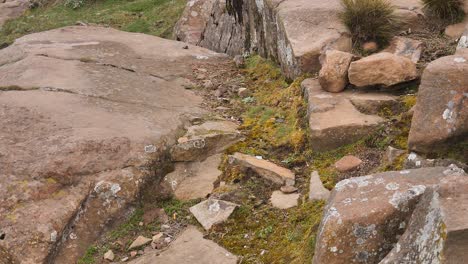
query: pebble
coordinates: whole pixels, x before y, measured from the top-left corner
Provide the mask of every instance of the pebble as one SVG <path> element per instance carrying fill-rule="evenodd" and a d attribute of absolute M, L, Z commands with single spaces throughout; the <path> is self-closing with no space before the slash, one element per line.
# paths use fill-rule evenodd
<path fill-rule="evenodd" d="M 283 186 L 280 188 L 281 192 L 282 192 L 286 194 L 294 193 L 298 191 L 298 188 L 297 188 L 293 186 Z"/>
<path fill-rule="evenodd" d="M 108 250 L 104 255 L 104 259 L 106 260 L 113 261 L 115 257 L 115 256 L 112 250 Z"/>

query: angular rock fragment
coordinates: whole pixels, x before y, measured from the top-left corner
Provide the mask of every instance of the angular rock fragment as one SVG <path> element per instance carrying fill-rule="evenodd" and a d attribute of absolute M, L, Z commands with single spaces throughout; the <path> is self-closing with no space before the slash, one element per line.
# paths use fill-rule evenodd
<path fill-rule="evenodd" d="M 209 199 L 191 207 L 190 206 L 190 211 L 195 217 L 200 224 L 208 231 L 213 225 L 221 223 L 228 219 L 238 205 L 230 202 L 214 199 Z"/>
<path fill-rule="evenodd" d="M 336 162 L 335 163 L 334 165 L 337 170 L 341 172 L 346 172 L 351 171 L 356 169 L 362 164 L 362 160 L 356 157 L 351 155 L 346 155 L 348 156 L 345 156 Z"/>
<path fill-rule="evenodd" d="M 294 193 L 286 194 L 280 191 L 274 191 L 271 196 L 270 200 L 274 208 L 275 207 L 281 209 L 288 209 L 294 207 L 298 205 L 298 201 L 300 194 L 296 193 Z"/>
<path fill-rule="evenodd" d="M 320 179 L 319 173 L 317 171 L 313 171 L 311 174 L 309 185 L 309 201 L 328 200 L 328 199 L 330 195 L 330 191 L 324 187 L 322 182 Z"/>
<path fill-rule="evenodd" d="M 357 61 L 352 62 L 349 68 L 348 75 L 350 83 L 358 87 L 362 87 L 378 85 L 391 86 L 416 79 L 418 76 L 416 66 L 416 64 L 408 58 L 400 56 L 387 52 L 381 52 L 364 58 Z"/>
<path fill-rule="evenodd" d="M 146 245 L 152 242 L 152 240 L 151 238 L 147 238 L 143 236 L 138 236 L 132 243 L 129 247 L 128 249 L 130 250 L 138 248 Z"/>
<path fill-rule="evenodd" d="M 115 256 L 112 250 L 108 250 L 104 255 L 103 258 L 106 260 L 113 261 L 115 257 Z"/>
<path fill-rule="evenodd" d="M 229 163 L 239 165 L 247 169 L 251 169 L 260 176 L 274 183 L 282 185 L 288 185 L 293 186 L 295 182 L 295 174 L 288 169 L 279 166 L 267 160 L 259 159 L 256 157 L 240 153 L 235 153 L 229 157 Z"/>
<path fill-rule="evenodd" d="M 392 249 L 394 245 L 405 231 L 413 212 L 426 190 L 437 187 L 443 181 L 452 177 L 461 177 L 458 172 L 450 168 L 441 167 L 388 172 L 343 180 L 336 185 L 330 197 L 319 229 L 314 258 L 314 263 L 326 263 L 335 264 L 359 262 L 368 263 L 379 263 Z"/>
<path fill-rule="evenodd" d="M 343 91 L 348 83 L 348 69 L 353 58 L 353 54 L 334 50 L 331 50 L 326 52 L 324 61 L 321 69 L 319 73 L 319 81 L 321 86 L 325 91 L 337 93 Z"/>

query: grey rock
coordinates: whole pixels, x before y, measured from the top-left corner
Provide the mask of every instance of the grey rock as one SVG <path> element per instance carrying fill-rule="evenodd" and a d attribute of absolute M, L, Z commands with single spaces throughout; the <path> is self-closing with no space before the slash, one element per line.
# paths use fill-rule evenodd
<path fill-rule="evenodd" d="M 296 193 L 294 193 L 286 194 L 280 191 L 274 191 L 270 197 L 270 201 L 274 207 L 281 209 L 288 209 L 294 207 L 298 205 L 298 201 L 300 194 Z"/>
<path fill-rule="evenodd" d="M 330 191 L 324 187 L 322 182 L 320 179 L 319 173 L 317 171 L 313 171 L 311 174 L 310 178 L 309 187 L 309 201 L 328 200 L 328 199 L 330 195 Z"/>
<path fill-rule="evenodd" d="M 238 205 L 230 202 L 214 199 L 209 199 L 191 207 L 190 206 L 190 211 L 195 217 L 200 224 L 208 231 L 213 225 L 221 223 L 228 219 Z"/>

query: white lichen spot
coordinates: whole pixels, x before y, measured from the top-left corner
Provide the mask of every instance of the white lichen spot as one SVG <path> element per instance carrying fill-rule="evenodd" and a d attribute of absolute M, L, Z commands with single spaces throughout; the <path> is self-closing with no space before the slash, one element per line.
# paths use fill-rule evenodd
<path fill-rule="evenodd" d="M 385 188 L 388 190 L 393 191 L 398 190 L 399 188 L 399 184 L 394 182 L 390 182 L 392 183 L 388 183 Z"/>
<path fill-rule="evenodd" d="M 467 60 L 462 57 L 456 57 L 455 59 L 454 57 L 454 62 L 458 63 L 462 63 L 467 62 L 465 61 Z"/>
<path fill-rule="evenodd" d="M 418 185 L 410 188 L 406 191 L 404 192 L 395 192 L 390 199 L 389 202 L 393 207 L 404 212 L 406 212 L 409 210 L 408 205 L 411 200 L 423 194 L 426 189 L 426 186 L 422 185 Z"/>
<path fill-rule="evenodd" d="M 56 242 L 57 240 L 57 238 L 58 234 L 56 230 L 55 230 L 51 232 L 50 237 L 50 241 L 52 242 Z"/>
<path fill-rule="evenodd" d="M 354 185 L 359 188 L 362 187 L 368 186 L 369 184 L 369 180 L 373 179 L 373 176 L 371 175 L 367 175 L 369 176 L 355 177 L 357 178 L 346 179 L 341 181 L 335 185 L 335 189 L 338 191 L 341 191 L 345 189 L 347 187 L 352 188 L 356 187 Z"/>
<path fill-rule="evenodd" d="M 412 161 L 416 159 L 417 158 L 417 154 L 413 152 L 409 154 L 407 159 L 410 161 Z"/>
<path fill-rule="evenodd" d="M 337 247 L 331 247 L 329 248 L 330 252 L 333 252 L 334 253 L 338 251 Z"/>
<path fill-rule="evenodd" d="M 385 180 L 382 178 L 378 178 L 374 181 L 374 185 L 379 185 L 385 183 Z"/>
<path fill-rule="evenodd" d="M 465 171 L 462 169 L 458 167 L 454 164 L 450 164 L 447 169 L 443 171 L 443 174 L 447 176 L 462 176 L 466 175 Z"/>
<path fill-rule="evenodd" d="M 220 210 L 220 205 L 218 201 L 215 201 L 209 205 L 208 210 L 211 212 L 219 212 Z"/>
<path fill-rule="evenodd" d="M 411 172 L 408 170 L 404 170 L 400 171 L 400 174 L 408 174 Z"/>

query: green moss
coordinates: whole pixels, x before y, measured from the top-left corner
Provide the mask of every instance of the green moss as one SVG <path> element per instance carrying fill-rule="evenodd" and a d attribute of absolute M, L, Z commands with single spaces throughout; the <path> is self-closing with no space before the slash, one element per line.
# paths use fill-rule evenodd
<path fill-rule="evenodd" d="M 83 257 L 80 258 L 77 263 L 80 264 L 91 264 L 95 263 L 95 256 L 99 251 L 97 247 L 93 245 L 89 247 L 88 248 Z"/>
<path fill-rule="evenodd" d="M 44 31 L 65 26 L 75 25 L 77 21 L 102 25 L 110 26 L 121 30 L 133 32 L 141 32 L 153 35 L 165 37 L 170 37 L 174 26 L 185 6 L 186 0 L 104 0 L 102 1 L 87 1 L 81 8 L 73 9 L 65 6 L 62 2 L 52 5 L 41 7 L 27 11 L 23 16 L 13 20 L 7 21 L 0 30 L 0 47 L 13 42 L 17 38 L 27 34 Z"/>

